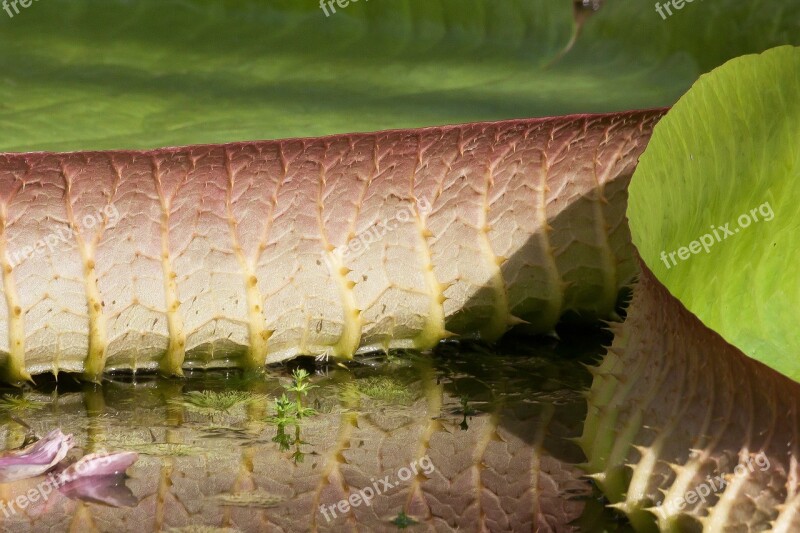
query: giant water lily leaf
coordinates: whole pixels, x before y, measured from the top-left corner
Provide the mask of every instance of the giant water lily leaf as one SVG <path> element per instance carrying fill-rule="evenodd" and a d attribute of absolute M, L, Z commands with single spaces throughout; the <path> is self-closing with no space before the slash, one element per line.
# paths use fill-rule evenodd
<path fill-rule="evenodd" d="M 630 185 L 629 218 L 634 241 L 644 263 L 625 324 L 614 326 L 615 338 L 604 361 L 597 369 L 588 399 L 589 409 L 581 443 L 589 461 L 585 465 L 617 509 L 626 513 L 638 530 L 687 531 L 724 531 L 732 529 L 794 531 L 800 527 L 800 499 L 797 494 L 800 416 L 796 404 L 800 391 L 794 304 L 797 300 L 797 213 L 791 202 L 797 197 L 800 165 L 800 48 L 780 47 L 758 56 L 739 57 L 699 80 L 657 126 Z"/>
<path fill-rule="evenodd" d="M 759 56 L 742 56 L 700 80 L 659 124 L 631 182 L 629 212 L 633 241 L 645 262 L 667 289 L 707 326 L 747 354 L 795 380 L 800 380 L 800 331 L 796 326 L 800 286 L 797 269 L 800 241 L 796 203 L 800 193 L 800 48 L 782 47 Z"/>
<path fill-rule="evenodd" d="M 703 72 L 709 71 L 729 59 L 779 44 L 797 44 L 800 30 L 800 5 L 796 2 L 777 2 L 770 0 L 755 0 L 750 2 L 685 0 L 681 9 L 664 9 L 665 1 L 657 2 L 645 0 L 609 0 L 591 25 L 587 25 L 587 45 L 608 40 L 619 40 L 640 51 L 641 56 L 649 54 L 654 61 L 667 58 L 676 62 L 679 57 L 687 58 Z M 660 15 L 656 5 L 661 5 Z"/>
<path fill-rule="evenodd" d="M 0 10 L 0 150 L 69 150 L 150 147 L 325 134 L 581 112 L 602 112 L 671 105 L 702 72 L 739 53 L 757 51 L 798 38 L 799 5 L 781 0 L 764 0 L 744 8 L 739 0 L 693 3 L 664 21 L 647 1 L 608 0 L 602 8 L 588 20 L 574 46 L 556 62 L 576 31 L 571 0 L 418 0 L 355 2 L 326 16 L 316 0 L 138 0 L 50 0 L 34 3 L 11 18 Z M 709 36 L 720 40 L 718 45 L 708 45 Z"/>
<path fill-rule="evenodd" d="M 0 250 L 5 272 L 8 306 L 0 306 L 1 347 L 8 381 L 19 381 L 35 373 L 72 371 L 97 380 L 104 370 L 151 369 L 179 375 L 184 368 L 214 365 L 259 367 L 302 355 L 353 357 L 356 353 L 386 349 L 427 349 L 454 335 L 495 340 L 514 326 L 536 334 L 551 331 L 563 313 L 574 313 L 587 320 L 611 316 L 619 291 L 636 273 L 624 214 L 626 186 L 662 109 L 600 115 L 585 115 L 270 142 L 240 143 L 138 152 L 8 154 L 0 158 Z M 59 281 L 66 276 L 80 276 L 88 256 L 93 266 L 82 295 Z M 80 335 L 82 340 L 54 351 L 47 340 L 56 335 Z M 154 316 L 146 331 L 130 320 L 130 312 Z M 164 289 L 139 285 L 145 269 L 149 278 L 164 278 Z M 140 269 L 118 267 L 138 264 L 143 256 L 165 258 Z M 88 309 L 89 319 L 77 325 L 70 310 Z M 70 245 L 80 239 L 97 244 L 82 252 Z M 212 276 L 213 283 L 197 283 L 196 272 Z M 36 309 L 67 309 L 40 317 Z"/>
<path fill-rule="evenodd" d="M 800 467 L 796 459 L 800 454 L 800 411 L 797 407 L 800 385 L 747 356 L 705 326 L 671 294 L 645 266 L 634 293 L 626 323 L 611 326 L 616 337 L 601 365 L 592 371 L 595 375 L 588 398 L 588 412 L 580 442 L 588 458 L 586 468 L 610 500 L 614 508 L 625 513 L 638 531 L 707 531 L 712 532 L 736 530 L 788 532 L 800 530 L 800 498 L 796 490 Z"/>

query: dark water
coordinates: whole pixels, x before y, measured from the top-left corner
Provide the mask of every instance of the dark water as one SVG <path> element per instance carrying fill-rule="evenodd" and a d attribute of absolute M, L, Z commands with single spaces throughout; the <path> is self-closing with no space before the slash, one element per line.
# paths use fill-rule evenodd
<path fill-rule="evenodd" d="M 91 452 L 133 450 L 141 455 L 126 479 L 98 483 L 82 493 L 66 495 L 57 490 L 24 508 L 6 506 L 0 512 L 3 530 L 12 531 L 395 531 L 624 530 L 612 512 L 603 512 L 600 497 L 576 465 L 585 460 L 579 447 L 571 440 L 579 435 L 586 412 L 584 393 L 592 379 L 584 364 L 594 363 L 611 337 L 597 329 L 563 335 L 569 342 L 552 339 L 510 340 L 491 349 L 479 344 L 443 344 L 433 353 L 409 353 L 364 357 L 345 365 L 304 359 L 257 374 L 234 372 L 197 372 L 178 380 L 117 376 L 99 386 L 82 384 L 63 374 L 57 382 L 46 379 L 28 391 L 6 390 L 0 411 L 2 445 L 9 450 L 58 426 L 77 440 L 70 458 Z M 41 483 L 41 478 L 0 485 L 0 498 L 11 502 Z M 292 390 L 299 369 L 308 371 L 307 390 Z"/>

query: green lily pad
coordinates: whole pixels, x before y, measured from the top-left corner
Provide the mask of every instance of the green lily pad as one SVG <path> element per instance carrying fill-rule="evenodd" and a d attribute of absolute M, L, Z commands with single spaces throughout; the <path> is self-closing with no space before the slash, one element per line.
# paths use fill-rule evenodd
<path fill-rule="evenodd" d="M 0 10 L 0 151 L 136 148 L 315 135 L 507 118 L 608 111 L 671 105 L 703 71 L 737 54 L 758 51 L 797 39 L 800 5 L 782 0 L 694 2 L 664 21 L 647 0 L 610 1 L 586 21 L 574 47 L 560 58 L 577 29 L 571 0 L 434 0 L 356 1 L 326 16 L 316 0 L 48 0 L 34 3 L 10 18 Z"/>
<path fill-rule="evenodd" d="M 800 214 L 796 205 L 800 194 L 800 48 L 784 46 L 760 54 L 739 57 L 701 78 L 659 123 L 631 182 L 628 213 L 634 242 L 646 264 L 674 296 L 704 323 L 747 355 L 800 382 L 800 330 L 797 325 L 800 282 L 797 266 L 800 259 Z"/>

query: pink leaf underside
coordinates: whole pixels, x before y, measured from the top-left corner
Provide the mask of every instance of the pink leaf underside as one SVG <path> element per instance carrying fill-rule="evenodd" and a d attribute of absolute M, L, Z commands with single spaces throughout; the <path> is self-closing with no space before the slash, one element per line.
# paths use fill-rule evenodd
<path fill-rule="evenodd" d="M 0 305 L 0 347 L 10 379 L 26 379 L 28 373 L 70 371 L 98 375 L 106 370 L 207 368 L 276 362 L 299 355 L 342 356 L 389 348 L 427 348 L 452 335 L 495 339 L 514 326 L 534 332 L 550 331 L 564 311 L 573 310 L 592 318 L 612 314 L 618 291 L 636 272 L 625 215 L 627 183 L 663 109 L 600 115 L 584 115 L 297 139 L 137 151 L 0 154 L 0 260 L 3 264 L 5 305 Z"/>

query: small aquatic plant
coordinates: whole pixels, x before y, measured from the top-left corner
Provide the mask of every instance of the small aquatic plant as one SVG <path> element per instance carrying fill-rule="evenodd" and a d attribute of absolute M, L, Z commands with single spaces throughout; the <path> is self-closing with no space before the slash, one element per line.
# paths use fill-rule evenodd
<path fill-rule="evenodd" d="M 459 427 L 464 431 L 468 430 L 469 427 L 467 419 L 472 416 L 477 412 L 468 405 L 469 399 L 467 396 L 463 396 L 460 398 L 460 402 L 462 409 L 463 419 Z"/>
<path fill-rule="evenodd" d="M 419 523 L 417 521 L 407 515 L 404 511 L 400 511 L 398 514 L 390 523 L 398 527 L 398 529 L 405 529 L 412 525 Z"/>
<path fill-rule="evenodd" d="M 356 382 L 360 392 L 368 397 L 376 400 L 389 402 L 404 405 L 410 404 L 415 397 L 406 384 L 396 379 L 384 376 L 362 378 Z"/>
<path fill-rule="evenodd" d="M 0 410 L 5 411 L 39 410 L 43 408 L 47 405 L 46 403 L 30 399 L 24 396 L 17 396 L 5 394 L 0 399 Z"/>
<path fill-rule="evenodd" d="M 302 399 L 307 395 L 309 390 L 318 387 L 309 382 L 309 373 L 303 369 L 295 369 L 292 374 L 293 379 L 292 383 L 289 387 L 285 387 L 286 392 L 295 392 L 295 416 L 300 419 L 314 415 L 317 412 L 312 408 L 302 406 Z"/>
<path fill-rule="evenodd" d="M 298 418 L 295 414 L 296 405 L 283 393 L 282 396 L 274 400 L 275 416 L 271 416 L 266 420 L 270 423 L 280 427 L 285 427 L 289 425 L 297 424 Z"/>
<path fill-rule="evenodd" d="M 226 413 L 235 407 L 264 399 L 263 395 L 255 394 L 243 391 L 228 391 L 220 392 L 204 390 L 205 391 L 192 391 L 185 394 L 180 398 L 170 400 L 170 403 L 181 406 L 191 411 L 208 414 L 221 413 Z"/>
<path fill-rule="evenodd" d="M 318 413 L 314 408 L 303 406 L 303 399 L 311 389 L 317 387 L 308 381 L 309 377 L 308 372 L 302 369 L 296 369 L 292 374 L 292 384 L 284 386 L 285 392 L 278 398 L 274 400 L 275 415 L 268 418 L 269 423 L 276 425 L 276 434 L 272 441 L 278 443 L 280 451 L 288 451 L 292 446 L 296 447 L 291 457 L 296 464 L 303 461 L 305 455 L 299 447 L 308 443 L 302 440 L 300 434 L 300 420 L 314 415 Z M 295 426 L 293 437 L 285 431 L 288 426 Z M 294 401 L 287 396 L 287 392 L 295 394 Z"/>

